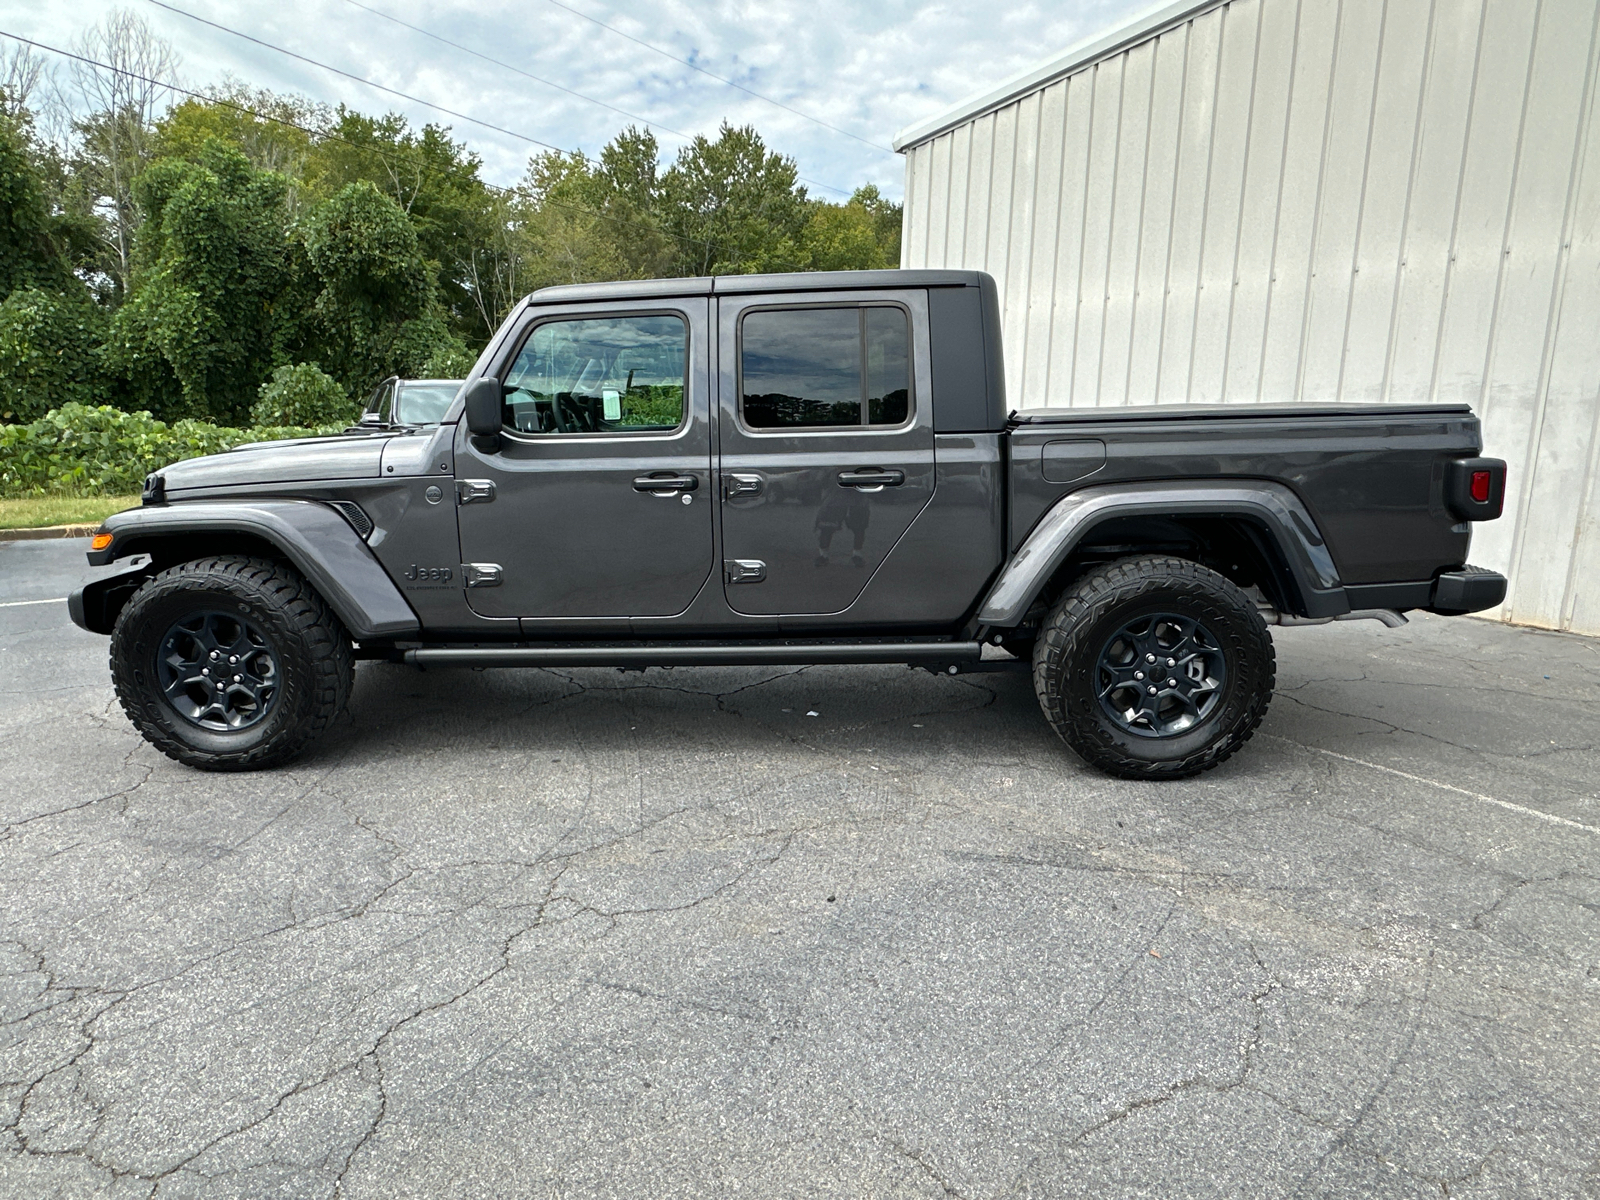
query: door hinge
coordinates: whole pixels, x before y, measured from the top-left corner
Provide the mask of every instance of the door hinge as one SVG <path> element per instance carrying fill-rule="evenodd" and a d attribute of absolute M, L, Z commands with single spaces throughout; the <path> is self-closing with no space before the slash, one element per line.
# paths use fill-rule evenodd
<path fill-rule="evenodd" d="M 763 479 L 760 475 L 749 473 L 730 473 L 723 476 L 723 493 L 725 498 L 760 494 L 763 489 Z"/>
<path fill-rule="evenodd" d="M 766 564 L 760 560 L 724 560 L 725 581 L 730 584 L 746 584 L 763 582 L 766 576 Z"/>
<path fill-rule="evenodd" d="M 501 564 L 491 563 L 462 563 L 461 570 L 466 588 L 497 587 L 502 583 L 503 572 Z"/>
<path fill-rule="evenodd" d="M 495 499 L 496 486 L 493 480 L 466 479 L 457 479 L 456 484 L 459 505 L 466 505 L 476 503 L 489 503 Z"/>

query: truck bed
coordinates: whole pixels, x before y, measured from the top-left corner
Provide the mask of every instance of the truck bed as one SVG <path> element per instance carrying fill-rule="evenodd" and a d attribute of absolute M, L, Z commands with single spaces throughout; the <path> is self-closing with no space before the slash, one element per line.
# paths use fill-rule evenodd
<path fill-rule="evenodd" d="M 1448 513 L 1443 502 L 1443 473 L 1446 460 L 1481 452 L 1480 424 L 1467 406 L 1459 404 L 1242 403 L 1219 405 L 1162 405 L 1095 408 L 1040 408 L 1012 412 L 1008 425 L 1010 468 L 1009 536 L 1013 551 L 1058 498 L 1083 487 L 1150 480 L 1267 479 L 1290 487 L 1307 507 L 1327 542 L 1345 586 L 1420 582 L 1466 561 L 1471 528 Z"/>

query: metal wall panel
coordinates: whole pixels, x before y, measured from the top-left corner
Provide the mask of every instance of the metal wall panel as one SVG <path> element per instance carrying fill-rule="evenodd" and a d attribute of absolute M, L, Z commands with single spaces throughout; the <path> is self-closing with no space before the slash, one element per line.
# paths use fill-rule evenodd
<path fill-rule="evenodd" d="M 1505 517 L 1478 529 L 1473 559 L 1512 578 L 1504 619 L 1600 634 L 1600 236 L 1600 0 L 1223 0 L 908 148 L 903 266 L 984 268 L 1001 283 L 1009 386 L 1016 406 L 1254 400 L 1470 401 L 1483 419 L 1487 449 L 1512 464 Z"/>

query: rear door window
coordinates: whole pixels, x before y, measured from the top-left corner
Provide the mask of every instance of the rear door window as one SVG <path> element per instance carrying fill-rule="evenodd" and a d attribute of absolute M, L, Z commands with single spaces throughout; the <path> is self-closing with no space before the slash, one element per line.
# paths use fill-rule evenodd
<path fill-rule="evenodd" d="M 910 417 L 909 332 L 905 310 L 890 306 L 852 306 L 752 311 L 742 318 L 740 348 L 740 412 L 744 424 L 751 429 L 823 429 L 845 427 L 891 427 L 903 425 Z"/>

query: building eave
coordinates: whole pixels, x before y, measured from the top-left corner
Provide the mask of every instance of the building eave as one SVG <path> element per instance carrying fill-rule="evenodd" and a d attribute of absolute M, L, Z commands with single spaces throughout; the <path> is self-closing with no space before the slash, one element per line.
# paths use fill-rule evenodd
<path fill-rule="evenodd" d="M 1170 0 L 1103 32 L 1078 43 L 1047 60 L 1010 77 L 997 86 L 977 94 L 930 119 L 902 130 L 894 139 L 893 148 L 900 153 L 928 141 L 960 125 L 1013 102 L 1071 74 L 1176 27 L 1200 13 L 1225 4 L 1229 0 Z"/>

